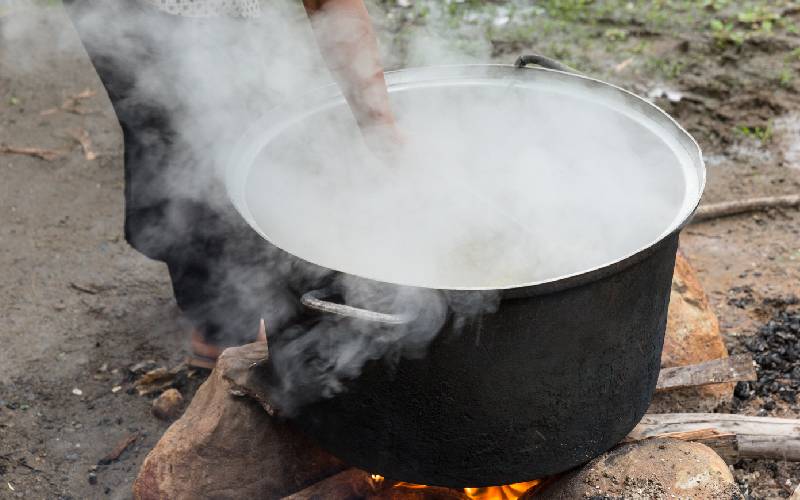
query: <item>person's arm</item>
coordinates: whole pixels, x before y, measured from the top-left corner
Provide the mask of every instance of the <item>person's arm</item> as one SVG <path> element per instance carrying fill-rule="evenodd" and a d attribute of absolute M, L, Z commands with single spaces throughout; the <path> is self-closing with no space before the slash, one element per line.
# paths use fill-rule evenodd
<path fill-rule="evenodd" d="M 363 0 L 304 0 L 304 5 L 309 16 L 322 54 L 349 104 L 361 129 L 386 128 L 390 135 L 396 134 L 394 116 L 391 110 L 375 33 Z"/>

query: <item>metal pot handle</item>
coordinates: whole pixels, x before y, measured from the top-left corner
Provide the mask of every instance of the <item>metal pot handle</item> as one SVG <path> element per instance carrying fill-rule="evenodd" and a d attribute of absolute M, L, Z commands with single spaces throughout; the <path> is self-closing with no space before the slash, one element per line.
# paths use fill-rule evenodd
<path fill-rule="evenodd" d="M 331 289 L 321 289 L 307 292 L 301 298 L 301 303 L 307 308 L 323 312 L 365 321 L 396 325 L 401 325 L 406 324 L 412 321 L 413 317 L 407 314 L 393 314 L 377 312 L 342 304 L 327 301 L 322 298 L 332 295 Z"/>
<path fill-rule="evenodd" d="M 527 54 L 519 56 L 514 64 L 518 68 L 522 68 L 532 64 L 548 69 L 549 69 L 576 74 L 580 74 L 577 70 L 548 57 L 538 54 Z"/>

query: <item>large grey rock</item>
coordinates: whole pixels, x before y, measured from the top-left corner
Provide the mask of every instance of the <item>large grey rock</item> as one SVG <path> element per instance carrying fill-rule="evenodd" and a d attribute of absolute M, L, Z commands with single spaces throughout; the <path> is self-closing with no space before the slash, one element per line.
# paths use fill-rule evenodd
<path fill-rule="evenodd" d="M 608 499 L 718 499 L 734 500 L 743 498 L 726 463 L 710 448 L 702 444 L 669 439 L 653 439 L 623 445 L 598 457 L 585 466 L 563 476 L 532 494 L 520 497 L 525 500 L 571 500 L 583 498 Z"/>

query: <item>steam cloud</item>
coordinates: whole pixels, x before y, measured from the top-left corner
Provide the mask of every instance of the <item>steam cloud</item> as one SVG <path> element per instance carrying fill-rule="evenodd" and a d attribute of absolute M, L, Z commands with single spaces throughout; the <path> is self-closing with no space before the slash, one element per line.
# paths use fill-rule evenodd
<path fill-rule="evenodd" d="M 403 357 L 421 356 L 448 319 L 458 330 L 470 317 L 495 311 L 500 299 L 495 289 L 550 279 L 600 265 L 656 239 L 669 224 L 685 193 L 683 179 L 676 183 L 670 156 L 654 137 L 622 133 L 631 123 L 600 106 L 580 106 L 578 97 L 553 100 L 560 90 L 551 88 L 538 97 L 509 81 L 482 87 L 462 86 L 396 94 L 392 101 L 409 145 L 381 159 L 368 149 L 343 102 L 285 131 L 257 158 L 244 197 L 256 223 L 283 252 L 263 242 L 257 255 L 248 255 L 249 245 L 220 269 L 227 285 L 218 290 L 220 308 L 230 300 L 247 301 L 264 313 L 273 354 L 276 404 L 288 414 L 316 399 L 335 395 L 373 359 L 391 364 Z M 77 22 L 107 48 L 107 56 L 139 69 L 133 100 L 145 109 L 154 102 L 172 112 L 179 135 L 169 181 L 153 188 L 175 200 L 204 203 L 221 213 L 232 213 L 222 180 L 245 130 L 278 104 L 304 102 L 306 92 L 331 82 L 299 2 L 264 2 L 262 16 L 254 20 L 216 19 L 164 24 L 122 6 L 129 2 L 102 2 L 105 8 L 86 11 Z M 327 285 L 347 303 L 375 311 L 406 315 L 413 319 L 402 326 L 388 326 L 327 315 L 312 323 L 291 324 L 301 310 L 296 298 L 303 290 Z M 454 51 L 443 42 L 445 33 L 418 33 L 407 43 L 390 47 L 386 60 L 430 64 L 475 61 L 476 57 Z M 26 55 L 7 53 L 14 61 L 36 61 L 37 46 L 30 28 L 43 13 L 30 8 L 3 21 L 2 42 L 7 46 L 25 47 Z M 145 234 L 154 240 L 185 230 L 186 223 L 177 209 L 163 226 Z M 610 150 L 616 153 L 614 176 L 600 159 Z M 327 268 L 343 270 L 375 281 L 330 272 Z M 124 19 L 124 23 L 108 23 L 109 16 Z M 167 57 L 152 58 L 153 50 Z"/>

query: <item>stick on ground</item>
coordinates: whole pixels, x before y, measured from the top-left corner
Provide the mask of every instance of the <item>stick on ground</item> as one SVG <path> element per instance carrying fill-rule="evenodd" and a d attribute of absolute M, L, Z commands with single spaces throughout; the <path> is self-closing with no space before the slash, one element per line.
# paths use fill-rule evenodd
<path fill-rule="evenodd" d="M 131 445 L 138 439 L 139 435 L 138 433 L 125 436 L 109 453 L 98 461 L 98 465 L 107 465 L 117 460 L 127 448 Z"/>
<path fill-rule="evenodd" d="M 692 223 L 704 221 L 727 216 L 757 211 L 763 211 L 772 208 L 788 208 L 800 206 L 800 194 L 794 194 L 790 195 L 765 197 L 702 205 L 696 211 L 692 219 Z"/>
<path fill-rule="evenodd" d="M 87 161 L 91 161 L 97 159 L 97 154 L 93 150 L 92 140 L 86 130 L 82 128 L 77 128 L 68 131 L 68 134 L 81 146 L 84 156 Z"/>
<path fill-rule="evenodd" d="M 66 152 L 33 147 L 18 147 L 14 146 L 0 145 L 0 153 L 5 154 L 12 154 L 32 156 L 48 161 L 53 161 L 63 156 Z"/>
<path fill-rule="evenodd" d="M 91 114 L 94 111 L 83 109 L 80 105 L 79 101 L 87 99 L 96 95 L 96 91 L 86 87 L 82 92 L 73 95 L 65 99 L 59 107 L 51 108 L 41 111 L 39 115 L 44 116 L 51 115 L 63 111 L 81 115 Z"/>

